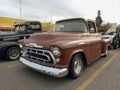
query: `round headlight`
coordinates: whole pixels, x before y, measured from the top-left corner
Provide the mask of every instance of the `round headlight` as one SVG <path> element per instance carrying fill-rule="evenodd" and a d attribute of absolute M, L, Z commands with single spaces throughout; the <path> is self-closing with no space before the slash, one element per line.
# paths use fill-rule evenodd
<path fill-rule="evenodd" d="M 59 57 L 61 54 L 61 52 L 59 48 L 55 46 L 53 46 L 50 48 L 54 56 Z"/>

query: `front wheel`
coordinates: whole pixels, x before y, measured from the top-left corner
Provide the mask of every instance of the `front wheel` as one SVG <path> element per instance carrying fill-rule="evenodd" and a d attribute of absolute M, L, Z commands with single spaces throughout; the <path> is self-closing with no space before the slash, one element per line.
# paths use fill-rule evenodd
<path fill-rule="evenodd" d="M 69 73 L 70 77 L 75 78 L 79 77 L 81 73 L 83 70 L 83 59 L 81 55 L 80 54 L 76 54 L 72 59 L 69 70 Z"/>
<path fill-rule="evenodd" d="M 11 47 L 6 51 L 6 55 L 5 55 L 7 60 L 9 60 L 13 61 L 19 59 L 20 55 L 20 48 L 18 47 Z"/>

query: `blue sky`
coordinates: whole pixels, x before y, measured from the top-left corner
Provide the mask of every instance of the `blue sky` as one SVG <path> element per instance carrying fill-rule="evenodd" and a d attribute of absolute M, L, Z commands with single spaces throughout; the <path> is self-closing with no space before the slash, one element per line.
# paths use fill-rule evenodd
<path fill-rule="evenodd" d="M 21 0 L 22 13 L 22 19 L 31 20 L 47 21 L 50 22 L 51 20 L 54 21 L 61 19 L 75 17 L 83 17 L 87 18 L 92 19 L 94 20 L 97 14 L 97 11 L 100 10 L 101 10 L 101 15 L 103 20 L 107 22 L 115 22 L 120 23 L 120 11 L 119 13 L 120 5 L 120 0 Z M 0 16 L 10 17 L 15 18 L 20 18 L 20 0 L 0 0 Z"/>

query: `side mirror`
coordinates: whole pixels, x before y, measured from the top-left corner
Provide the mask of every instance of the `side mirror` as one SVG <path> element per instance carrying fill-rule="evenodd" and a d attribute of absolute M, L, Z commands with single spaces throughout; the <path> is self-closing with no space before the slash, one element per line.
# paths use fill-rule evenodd
<path fill-rule="evenodd" d="M 90 32 L 93 33 L 95 32 L 95 28 L 90 28 Z"/>

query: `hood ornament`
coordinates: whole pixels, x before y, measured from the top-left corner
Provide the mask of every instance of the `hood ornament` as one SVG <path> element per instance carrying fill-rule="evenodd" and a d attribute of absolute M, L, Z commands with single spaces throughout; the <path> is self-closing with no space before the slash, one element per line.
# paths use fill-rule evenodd
<path fill-rule="evenodd" d="M 39 45 L 38 45 L 35 43 L 31 43 L 24 45 L 30 47 L 42 48 L 44 47 Z"/>

